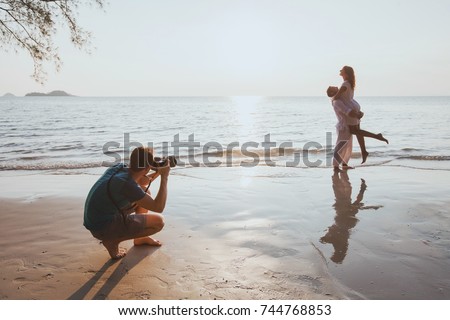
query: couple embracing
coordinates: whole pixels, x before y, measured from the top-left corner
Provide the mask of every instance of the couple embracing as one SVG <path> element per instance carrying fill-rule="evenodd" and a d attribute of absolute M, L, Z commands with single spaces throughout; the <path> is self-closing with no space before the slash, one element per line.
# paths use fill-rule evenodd
<path fill-rule="evenodd" d="M 356 80 L 353 68 L 345 65 L 340 71 L 340 75 L 344 81 L 340 88 L 331 86 L 327 90 L 327 95 L 331 98 L 333 107 L 338 121 L 336 126 L 338 135 L 333 157 L 333 166 L 336 171 L 340 170 L 340 165 L 342 165 L 342 169 L 349 169 L 348 163 L 352 154 L 352 141 L 353 135 L 356 135 L 361 151 L 362 161 L 364 164 L 369 154 L 366 149 L 364 137 L 376 139 L 388 143 L 381 133 L 376 134 L 360 129 L 360 121 L 364 114 L 361 110 L 361 108 L 357 101 L 353 99 Z"/>

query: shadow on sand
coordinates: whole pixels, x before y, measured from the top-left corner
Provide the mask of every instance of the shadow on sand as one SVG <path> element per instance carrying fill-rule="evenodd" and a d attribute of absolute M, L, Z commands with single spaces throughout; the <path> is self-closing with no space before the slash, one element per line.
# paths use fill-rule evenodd
<path fill-rule="evenodd" d="M 71 300 L 81 300 L 85 298 L 108 270 L 108 269 L 117 264 L 118 264 L 116 268 L 101 287 L 94 295 L 92 299 L 95 300 L 102 300 L 107 299 L 108 296 L 128 272 L 146 258 L 152 255 L 160 247 L 140 246 L 134 246 L 128 250 L 127 254 L 123 259 L 117 260 L 109 260 L 95 273 L 93 277 L 89 280 L 75 292 L 66 299 Z"/>

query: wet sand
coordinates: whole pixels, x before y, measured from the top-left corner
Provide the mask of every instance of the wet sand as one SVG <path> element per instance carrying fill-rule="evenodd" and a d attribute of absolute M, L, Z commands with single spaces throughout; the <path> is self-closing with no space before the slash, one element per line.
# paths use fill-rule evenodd
<path fill-rule="evenodd" d="M 165 212 L 166 228 L 155 236 L 163 242 L 162 248 L 133 247 L 131 241 L 122 244 L 129 252 L 123 260 L 111 261 L 106 251 L 82 225 L 83 199 L 98 176 L 85 174 L 79 175 L 29 174 L 25 172 L 10 172 L 0 176 L 1 194 L 0 203 L 2 220 L 0 242 L 2 249 L 0 264 L 2 270 L 0 299 L 365 299 L 450 299 L 450 282 L 449 187 L 450 172 L 385 166 L 363 167 L 335 176 L 331 169 L 274 168 L 261 166 L 253 168 L 195 168 L 174 170 L 169 182 L 169 199 Z"/>

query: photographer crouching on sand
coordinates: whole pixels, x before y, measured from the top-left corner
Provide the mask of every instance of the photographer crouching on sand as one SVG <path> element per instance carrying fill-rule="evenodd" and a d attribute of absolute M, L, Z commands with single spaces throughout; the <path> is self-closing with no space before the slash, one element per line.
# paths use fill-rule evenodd
<path fill-rule="evenodd" d="M 126 250 L 118 248 L 121 241 L 134 239 L 134 245 L 140 245 L 161 246 L 160 242 L 149 236 L 161 231 L 164 226 L 162 213 L 166 204 L 168 178 L 171 166 L 175 166 L 176 160 L 172 158 L 157 162 L 150 148 L 138 147 L 133 150 L 130 157 L 129 167 L 122 163 L 109 168 L 105 172 L 92 187 L 86 199 L 84 214 L 84 225 L 92 234 L 95 238 L 99 239 L 108 251 L 112 259 L 120 259 L 126 255 Z M 161 176 L 159 192 L 154 200 L 147 191 L 151 182 L 159 176 Z M 154 174 L 147 175 L 150 170 L 155 170 Z M 149 209 L 153 213 L 148 213 Z"/>

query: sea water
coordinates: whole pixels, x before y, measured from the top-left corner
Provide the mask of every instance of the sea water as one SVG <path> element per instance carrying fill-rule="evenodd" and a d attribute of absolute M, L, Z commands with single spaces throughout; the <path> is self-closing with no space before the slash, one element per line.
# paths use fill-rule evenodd
<path fill-rule="evenodd" d="M 336 139 L 336 118 L 328 98 L 324 97 L 18 97 L 0 99 L 0 170 L 43 170 L 61 173 L 81 173 L 119 161 L 126 161 L 132 148 L 139 144 L 153 147 L 156 153 L 161 155 L 174 154 L 181 159 L 181 164 L 188 168 L 194 166 L 285 166 L 302 168 L 314 166 L 331 166 L 332 149 Z M 406 166 L 434 170 L 450 170 L 450 97 L 359 97 L 359 101 L 365 114 L 361 123 L 361 128 L 376 133 L 381 133 L 390 141 L 389 145 L 377 140 L 365 139 L 370 155 L 366 165 L 385 166 Z M 353 158 L 349 164 L 359 165 L 360 150 L 354 138 Z"/>

